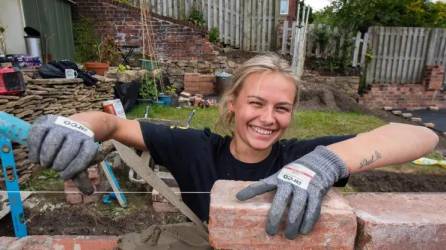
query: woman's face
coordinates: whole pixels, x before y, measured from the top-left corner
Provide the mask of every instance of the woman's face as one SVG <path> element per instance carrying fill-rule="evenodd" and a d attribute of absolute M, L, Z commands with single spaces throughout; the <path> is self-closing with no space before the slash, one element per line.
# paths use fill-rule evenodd
<path fill-rule="evenodd" d="M 293 104 L 297 90 L 292 80 L 277 72 L 262 72 L 250 74 L 244 81 L 243 86 L 236 99 L 228 103 L 228 110 L 234 112 L 235 117 L 235 130 L 234 138 L 238 146 L 241 146 L 245 149 L 252 149 L 260 151 L 270 149 L 273 143 L 279 140 L 291 122 L 293 111 Z"/>

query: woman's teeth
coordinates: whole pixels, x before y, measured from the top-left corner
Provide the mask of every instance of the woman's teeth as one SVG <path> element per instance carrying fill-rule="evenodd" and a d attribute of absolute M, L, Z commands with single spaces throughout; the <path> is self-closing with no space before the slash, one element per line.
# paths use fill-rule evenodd
<path fill-rule="evenodd" d="M 257 127 L 253 127 L 254 131 L 259 134 L 264 135 L 271 135 L 273 131 L 272 130 L 268 130 Z"/>

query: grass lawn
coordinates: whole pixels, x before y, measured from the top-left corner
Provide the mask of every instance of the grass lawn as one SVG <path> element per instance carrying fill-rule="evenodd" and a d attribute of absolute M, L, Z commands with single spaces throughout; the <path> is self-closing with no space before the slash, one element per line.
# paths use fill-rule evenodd
<path fill-rule="evenodd" d="M 354 134 L 370 130 L 386 123 L 385 122 L 373 116 L 356 113 L 334 112 L 306 111 L 300 111 L 294 114 L 294 120 L 291 126 L 285 135 L 285 137 L 311 138 L 328 135 L 337 135 Z M 173 120 L 183 122 L 187 120 L 188 115 L 192 108 L 180 108 L 156 106 L 150 106 L 149 118 Z M 208 108 L 206 109 L 196 109 L 195 117 L 193 118 L 191 126 L 199 129 L 207 127 L 214 130 L 214 125 L 218 118 L 218 108 Z M 126 115 L 131 119 L 144 117 L 145 105 L 137 105 Z"/>

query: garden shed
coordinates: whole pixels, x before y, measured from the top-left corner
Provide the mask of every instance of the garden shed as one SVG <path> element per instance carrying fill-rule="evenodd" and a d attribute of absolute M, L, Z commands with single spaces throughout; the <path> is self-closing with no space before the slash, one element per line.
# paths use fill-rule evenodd
<path fill-rule="evenodd" d="M 74 55 L 74 45 L 72 29 L 71 7 L 75 2 L 68 0 L 5 0 L 0 2 L 0 22 L 5 28 L 6 54 L 26 54 L 26 47 L 24 39 L 25 34 L 22 29 L 25 27 L 32 27 L 41 33 L 41 39 L 42 53 L 46 54 L 46 57 L 51 60 L 66 59 L 73 59 Z"/>

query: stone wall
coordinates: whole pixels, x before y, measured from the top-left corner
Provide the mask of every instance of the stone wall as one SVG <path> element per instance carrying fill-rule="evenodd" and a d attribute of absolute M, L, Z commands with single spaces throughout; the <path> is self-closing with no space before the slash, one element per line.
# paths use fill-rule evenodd
<path fill-rule="evenodd" d="M 25 94 L 22 96 L 8 96 L 0 95 L 0 110 L 11 114 L 30 122 L 34 121 L 38 117 L 43 115 L 52 114 L 67 116 L 83 111 L 94 110 L 102 110 L 102 101 L 114 98 L 113 91 L 114 81 L 104 82 L 98 82 L 95 86 L 87 87 L 81 79 L 65 80 L 67 79 L 32 79 L 28 81 Z M 22 146 L 17 146 L 14 151 L 15 155 L 16 165 L 20 178 L 20 182 L 27 180 L 31 174 L 33 165 L 28 162 L 26 149 Z M 0 182 L 4 179 L 1 173 Z"/>
<path fill-rule="evenodd" d="M 239 65 L 235 62 L 223 56 L 216 56 L 215 59 L 207 61 L 201 60 L 166 60 L 161 63 L 161 66 L 166 73 L 170 81 L 179 89 L 184 88 L 184 73 L 190 73 L 215 74 L 213 73 L 224 71 L 232 74 Z"/>
<path fill-rule="evenodd" d="M 180 60 L 185 59 L 210 60 L 214 59 L 217 53 L 206 37 L 206 30 L 200 30 L 193 26 L 183 21 L 179 21 L 174 19 L 157 15 L 152 13 L 149 25 L 153 31 L 153 36 L 155 44 L 155 50 L 159 59 Z M 78 0 L 73 8 L 73 16 L 76 18 L 87 18 L 93 21 L 98 34 L 102 36 L 108 35 L 116 39 L 118 35 L 127 44 L 138 45 L 142 47 L 142 29 L 140 19 L 140 9 L 111 0 Z"/>
<path fill-rule="evenodd" d="M 302 77 L 302 83 L 305 88 L 311 88 L 318 87 L 329 86 L 338 90 L 352 97 L 356 98 L 358 97 L 357 93 L 360 80 L 359 76 L 323 76 L 313 73 L 309 71 L 305 71 Z"/>

